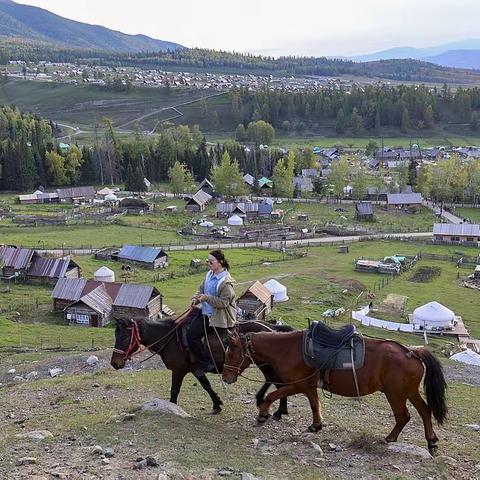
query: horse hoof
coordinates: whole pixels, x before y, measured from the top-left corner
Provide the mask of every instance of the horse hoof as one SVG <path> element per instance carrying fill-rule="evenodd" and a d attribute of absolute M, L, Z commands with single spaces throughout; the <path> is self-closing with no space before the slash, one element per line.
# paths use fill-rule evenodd
<path fill-rule="evenodd" d="M 216 415 L 220 414 L 222 410 L 220 406 L 217 406 L 212 408 L 212 415 Z"/>
<path fill-rule="evenodd" d="M 258 415 L 257 418 L 257 422 L 260 424 L 262 424 L 266 422 L 270 416 L 269 414 L 265 415 Z"/>
<path fill-rule="evenodd" d="M 276 412 L 274 412 L 272 418 L 277 421 L 281 420 L 282 416 L 282 413 Z"/>
<path fill-rule="evenodd" d="M 435 444 L 429 444 L 428 447 L 429 453 L 430 453 L 432 457 L 437 455 L 438 450 L 438 446 Z"/>
<path fill-rule="evenodd" d="M 308 427 L 308 431 L 314 433 L 318 432 L 318 431 L 322 430 L 323 426 L 322 424 L 318 425 L 313 424 Z"/>

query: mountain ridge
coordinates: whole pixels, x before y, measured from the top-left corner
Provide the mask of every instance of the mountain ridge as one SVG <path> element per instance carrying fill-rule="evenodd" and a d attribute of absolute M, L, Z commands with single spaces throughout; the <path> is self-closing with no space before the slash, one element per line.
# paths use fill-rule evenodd
<path fill-rule="evenodd" d="M 21 38 L 32 41 L 38 41 L 76 48 L 129 52 L 156 51 L 171 49 L 172 50 L 184 48 L 181 44 L 152 38 L 142 34 L 130 35 L 98 25 L 89 24 L 68 19 L 44 9 L 28 5 L 18 4 L 10 0 L 0 0 L 0 36 L 12 38 Z"/>

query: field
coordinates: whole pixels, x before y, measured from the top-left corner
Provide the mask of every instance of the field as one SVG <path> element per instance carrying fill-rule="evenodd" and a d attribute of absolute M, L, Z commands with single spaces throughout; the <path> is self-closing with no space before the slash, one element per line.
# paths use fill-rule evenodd
<path fill-rule="evenodd" d="M 178 404 L 193 416 L 186 419 L 136 411 L 139 405 L 154 398 L 168 398 L 170 375 L 155 357 L 140 365 L 137 357 L 130 370 L 115 372 L 108 364 L 114 337 L 113 328 L 93 329 L 55 325 L 60 316 L 49 313 L 49 288 L 12 285 L 8 294 L 0 284 L 0 304 L 15 308 L 15 301 L 22 303 L 39 299 L 40 307 L 16 315 L 13 310 L 0 316 L 0 388 L 4 414 L 0 420 L 0 476 L 8 479 L 20 475 L 60 472 L 72 478 L 105 475 L 109 478 L 157 478 L 163 470 L 178 478 L 220 478 L 227 470 L 236 479 L 244 471 L 263 479 L 292 478 L 302 479 L 355 477 L 376 479 L 475 478 L 476 466 L 480 461 L 477 432 L 467 425 L 478 423 L 474 405 L 480 383 L 478 372 L 445 359 L 443 352 L 451 348 L 448 338 L 429 336 L 429 347 L 444 363 L 449 385 L 449 419 L 443 427 L 434 427 L 440 439 L 440 457 L 431 459 L 391 452 L 382 441 L 394 422 L 391 410 L 382 394 L 374 394 L 358 402 L 345 398 L 320 396 L 326 425 L 319 434 L 304 433 L 310 421 L 310 409 L 305 398 L 296 396 L 290 400 L 290 415 L 277 422 L 269 421 L 263 428 L 254 427 L 255 406 L 253 394 L 259 387 L 260 377 L 255 370 L 246 371 L 246 378 L 223 390 L 218 378 L 210 376 L 213 387 L 226 402 L 221 416 L 210 416 L 208 398 L 192 376 L 185 379 Z M 415 254 L 421 251 L 452 255 L 459 247 L 420 245 L 396 241 L 351 243 L 349 254 L 338 254 L 338 247 L 326 246 L 299 250 L 306 256 L 297 256 L 256 249 L 229 250 L 227 255 L 232 264 L 232 275 L 237 281 L 236 292 L 241 293 L 256 279 L 264 281 L 275 277 L 288 288 L 289 301 L 275 305 L 272 317 L 304 329 L 309 320 L 318 320 L 327 308 L 346 307 L 346 315 L 328 322 L 334 327 L 350 321 L 348 309 L 369 302 L 361 292 L 375 289 L 374 305 L 380 305 L 391 293 L 407 296 L 406 310 L 410 311 L 428 301 L 437 300 L 461 315 L 472 335 L 480 338 L 479 292 L 459 287 L 456 263 L 421 259 L 412 271 L 386 283 L 385 276 L 359 273 L 353 270 L 354 259 L 361 257 L 374 259 L 390 254 Z M 128 281 L 153 283 L 164 294 L 164 302 L 179 313 L 183 311 L 204 275 L 204 271 L 195 273 L 187 268 L 193 253 L 204 259 L 206 252 L 171 252 L 169 269 L 160 272 L 138 269 Z M 412 418 L 398 441 L 425 448 L 421 420 L 411 407 Z M 408 345 L 422 345 L 423 338 L 400 333 L 360 327 L 363 333 L 381 338 L 389 337 Z M 103 263 L 120 275 L 120 265 L 114 262 L 99 262 L 88 256 L 75 257 L 87 278 Z M 15 437 L 19 433 L 48 429 L 54 437 L 41 443 Z M 132 471 L 137 457 L 154 456 L 161 466 L 141 471 Z M 12 384 L 12 376 L 5 373 L 13 367 L 20 375 L 36 370 L 39 380 Z M 113 448 L 115 453 L 107 464 L 90 451 L 93 444 Z M 96 368 L 86 368 L 85 361 L 92 346 L 100 360 Z M 36 457 L 37 466 L 15 466 L 20 456 Z M 54 366 L 64 369 L 61 377 L 49 379 L 48 369 Z M 154 275 L 174 272 L 173 277 L 158 282 Z M 461 248 L 466 255 L 475 255 L 479 249 Z M 40 351 L 23 351 L 24 346 L 36 346 Z M 37 408 L 39 400 L 49 408 Z M 436 274 L 424 276 L 426 269 Z M 419 282 L 410 281 L 415 273 Z M 75 348 L 79 351 L 61 351 Z"/>
<path fill-rule="evenodd" d="M 480 208 L 464 208 L 459 207 L 455 208 L 454 213 L 458 216 L 462 218 L 467 218 L 472 223 L 479 224 L 480 222 Z"/>
<path fill-rule="evenodd" d="M 417 307 L 433 300 L 439 301 L 464 318 L 464 322 L 473 337 L 480 338 L 480 320 L 478 316 L 479 297 L 477 291 L 460 287 L 457 282 L 457 272 L 463 276 L 472 273 L 467 269 L 458 270 L 455 263 L 446 261 L 420 260 L 413 271 L 386 282 L 388 277 L 376 274 L 367 274 L 354 271 L 354 259 L 359 258 L 378 259 L 391 254 L 407 254 L 414 255 L 420 252 L 433 252 L 439 254 L 453 254 L 459 248 L 412 244 L 408 242 L 376 241 L 351 244 L 349 254 L 339 254 L 337 246 L 313 247 L 301 250 L 305 256 L 295 257 L 265 250 L 250 249 L 228 250 L 227 255 L 232 264 L 232 274 L 237 282 L 236 290 L 239 295 L 255 280 L 265 281 L 275 277 L 288 288 L 289 301 L 275 305 L 272 316 L 299 328 L 304 328 L 310 320 L 322 319 L 322 313 L 329 308 L 344 307 L 348 311 L 343 317 L 333 320 L 333 324 L 339 325 L 350 321 L 348 309 L 368 303 L 363 292 L 376 291 L 375 305 L 379 305 L 390 293 L 407 296 L 406 311 L 410 313 Z M 206 252 L 169 252 L 170 267 L 166 270 L 154 271 L 137 268 L 129 277 L 122 277 L 119 263 L 98 261 L 89 256 L 74 257 L 81 267 L 85 278 L 91 278 L 94 271 L 104 264 L 115 271 L 117 280 L 153 284 L 160 290 L 167 305 L 179 314 L 186 309 L 193 294 L 203 279 L 204 271 L 196 272 L 188 267 L 191 258 L 205 258 Z M 50 323 L 61 323 L 61 316 L 51 314 L 48 289 L 41 287 L 13 286 L 10 292 L 0 293 L 0 303 L 10 305 L 9 311 L 21 310 L 20 321 L 29 322 L 43 319 Z M 428 282 L 412 282 L 410 276 L 423 267 L 436 267 L 440 273 Z M 372 334 L 393 336 L 404 341 L 412 341 L 409 335 L 365 329 Z M 477 249 L 461 248 L 468 255 L 476 255 Z M 25 308 L 29 297 L 31 304 L 39 303 L 39 307 Z M 404 321 L 403 313 L 399 313 L 397 321 Z M 21 335 L 22 322 L 15 325 Z M 80 339 L 83 335 L 83 329 L 77 329 Z"/>

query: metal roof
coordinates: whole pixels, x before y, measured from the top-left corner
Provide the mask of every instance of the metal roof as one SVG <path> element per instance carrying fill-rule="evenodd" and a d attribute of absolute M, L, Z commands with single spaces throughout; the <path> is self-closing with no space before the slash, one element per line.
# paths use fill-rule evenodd
<path fill-rule="evenodd" d="M 113 302 L 115 306 L 120 306 L 140 308 L 145 308 L 150 300 L 154 291 L 153 287 L 149 285 L 122 284 L 119 291 L 117 296 Z"/>
<path fill-rule="evenodd" d="M 387 204 L 398 204 L 400 205 L 405 204 L 422 204 L 423 200 L 421 193 L 408 193 L 392 194 L 388 193 L 387 196 Z"/>
<path fill-rule="evenodd" d="M 111 298 L 107 292 L 104 284 L 102 284 L 87 294 L 81 297 L 76 303 L 81 302 L 88 306 L 99 313 L 103 314 L 107 314 L 111 312 L 113 306 L 113 302 Z M 72 306 L 71 304 L 67 309 Z"/>
<path fill-rule="evenodd" d="M 57 189 L 59 199 L 69 198 L 90 197 L 94 198 L 95 194 L 94 186 L 86 186 L 82 187 L 74 187 L 61 189 Z"/>
<path fill-rule="evenodd" d="M 79 278 L 80 279 L 72 278 L 59 278 L 51 294 L 52 298 L 57 299 L 61 299 L 65 300 L 76 301 L 80 299 L 87 283 L 87 280 Z"/>
<path fill-rule="evenodd" d="M 448 235 L 459 236 L 480 237 L 480 224 L 455 224 L 439 223 L 435 223 L 433 229 L 433 235 Z"/>
<path fill-rule="evenodd" d="M 70 258 L 69 256 L 62 258 L 48 258 L 42 257 L 38 255 L 34 255 L 33 260 L 31 266 L 27 272 L 28 276 L 32 276 L 54 278 L 59 278 L 64 277 L 68 269 L 70 262 Z"/>
<path fill-rule="evenodd" d="M 255 178 L 250 174 L 246 173 L 243 177 L 244 180 L 248 185 L 253 186 L 255 182 Z"/>
<path fill-rule="evenodd" d="M 12 268 L 18 270 L 26 269 L 29 265 L 32 259 L 34 252 L 34 250 L 24 248 L 8 247 L 0 247 L 0 257 L 3 262 L 3 267 Z"/>
<path fill-rule="evenodd" d="M 103 287 L 115 306 L 122 306 L 138 308 L 145 308 L 153 296 L 160 295 L 159 291 L 155 288 L 149 285 L 126 284 L 111 282 L 103 282 L 92 280 L 65 278 L 60 278 L 57 283 L 52 293 L 52 298 L 67 300 L 75 302 L 89 295 L 100 286 L 104 286 Z"/>
<path fill-rule="evenodd" d="M 118 254 L 118 258 L 127 260 L 150 263 L 155 261 L 158 257 L 162 257 L 167 255 L 165 251 L 160 248 L 148 247 L 129 245 L 124 245 Z"/>
<path fill-rule="evenodd" d="M 358 202 L 356 205 L 356 209 L 359 215 L 373 215 L 373 207 L 371 203 L 369 202 Z"/>
<path fill-rule="evenodd" d="M 191 199 L 191 200 L 199 205 L 203 205 L 209 202 L 212 198 L 213 197 L 206 192 L 202 190 L 200 190 L 195 193 Z"/>

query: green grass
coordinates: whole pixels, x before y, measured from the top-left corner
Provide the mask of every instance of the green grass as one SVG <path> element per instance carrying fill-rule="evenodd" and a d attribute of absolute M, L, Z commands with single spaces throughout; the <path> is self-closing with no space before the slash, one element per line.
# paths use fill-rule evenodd
<path fill-rule="evenodd" d="M 473 223 L 479 224 L 480 222 L 480 208 L 472 208 L 456 207 L 454 211 L 455 215 L 456 215 L 462 218 L 466 218 L 470 220 L 472 224 Z"/>
<path fill-rule="evenodd" d="M 327 224 L 332 224 L 344 229 L 351 229 L 358 228 L 367 230 L 370 232 L 403 232 L 418 231 L 427 232 L 432 231 L 436 218 L 431 211 L 423 207 L 418 213 L 412 214 L 401 211 L 387 211 L 382 205 L 374 205 L 374 209 L 375 221 L 370 222 L 360 221 L 355 218 L 355 205 L 352 203 L 335 203 L 329 204 L 284 202 L 281 207 L 286 213 L 284 220 L 285 223 L 296 225 L 303 225 L 306 223 L 297 220 L 297 215 L 301 213 L 308 215 L 309 219 L 307 224 L 321 226 Z M 340 208 L 346 211 L 334 211 Z"/>
<path fill-rule="evenodd" d="M 60 123 L 70 124 L 85 129 L 93 130 L 96 122 L 100 123 L 103 117 L 109 117 L 115 126 L 120 126 L 146 113 L 181 103 L 202 98 L 205 94 L 199 90 L 173 89 L 169 92 L 164 89 L 156 88 L 135 88 L 129 92 L 113 92 L 104 90 L 97 86 L 79 85 L 72 85 L 61 83 L 35 82 L 29 81 L 9 80 L 0 82 L 0 103 L 13 104 L 22 109 L 35 112 L 44 117 Z M 132 131 L 133 124 L 127 128 Z M 69 133 L 66 128 L 65 134 Z"/>
<path fill-rule="evenodd" d="M 289 301 L 275 305 L 272 315 L 274 319 L 280 319 L 298 328 L 305 328 L 309 320 L 319 320 L 326 309 L 343 307 L 347 310 L 355 307 L 357 298 L 361 292 L 376 289 L 375 305 L 379 305 L 390 292 L 407 296 L 406 311 L 412 313 L 415 308 L 436 299 L 462 317 L 467 328 L 473 337 L 480 338 L 480 320 L 478 316 L 479 292 L 459 286 L 457 282 L 457 268 L 455 263 L 422 259 L 415 268 L 433 266 L 440 268 L 440 275 L 427 283 L 414 283 L 409 280 L 410 272 L 397 277 L 386 284 L 387 276 L 354 272 L 354 259 L 359 258 L 378 259 L 391 254 L 416 254 L 420 251 L 441 254 L 452 254 L 459 249 L 454 247 L 428 245 L 422 246 L 406 242 L 390 241 L 351 243 L 349 254 L 338 254 L 338 246 L 325 246 L 309 248 L 305 257 L 293 258 L 286 256 L 283 261 L 273 261 L 281 258 L 282 254 L 258 249 L 227 250 L 227 255 L 232 265 L 231 273 L 237 282 L 236 289 L 237 294 L 243 293 L 253 281 L 258 280 L 264 282 L 275 277 L 288 288 Z M 170 265 L 166 271 L 138 269 L 127 281 L 154 284 L 162 293 L 165 303 L 179 314 L 187 308 L 191 298 L 204 277 L 205 271 L 194 273 L 190 271 L 188 266 L 191 258 L 206 258 L 206 252 L 170 252 Z M 61 322 L 61 318 L 50 313 L 48 290 L 42 287 L 12 286 L 13 293 L 3 294 L 3 299 L 11 295 L 20 307 L 25 303 L 27 293 L 33 298 L 42 298 L 39 316 L 49 322 Z M 113 262 L 101 262 L 88 256 L 74 258 L 81 265 L 85 278 L 91 278 L 94 271 L 104 264 L 115 271 L 117 280 L 122 280 L 120 264 Z M 411 336 L 371 329 L 365 329 L 373 335 L 383 335 L 411 342 Z M 336 326 L 351 320 L 348 312 L 344 316 L 331 322 Z M 35 310 L 21 317 L 26 321 L 33 321 Z M 477 255 L 478 249 L 462 248 L 467 255 Z M 157 278 L 173 272 L 174 276 L 162 281 Z M 368 302 L 364 297 L 357 302 L 362 305 Z M 469 272 L 462 269 L 459 273 L 466 276 Z M 14 311 L 15 302 L 10 300 L 9 304 Z M 378 291 L 382 279 L 386 285 Z"/>
<path fill-rule="evenodd" d="M 92 347 L 92 345 L 96 348 L 103 348 L 112 347 L 114 340 L 114 334 L 112 328 L 104 328 L 72 327 L 60 325 L 55 325 L 43 323 L 33 323 L 13 322 L 4 316 L 0 316 L 0 347 L 29 347 L 70 348 L 87 349 Z"/>

